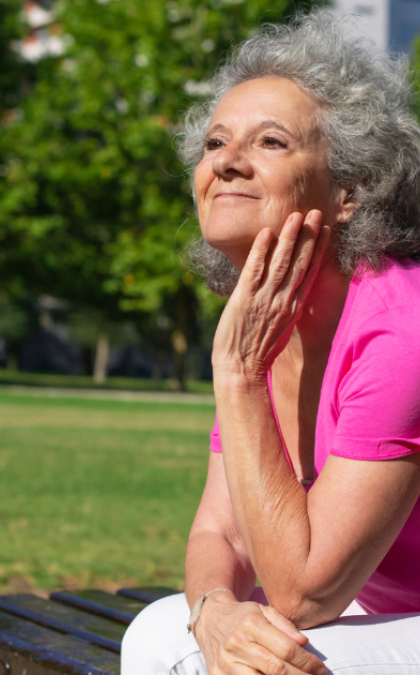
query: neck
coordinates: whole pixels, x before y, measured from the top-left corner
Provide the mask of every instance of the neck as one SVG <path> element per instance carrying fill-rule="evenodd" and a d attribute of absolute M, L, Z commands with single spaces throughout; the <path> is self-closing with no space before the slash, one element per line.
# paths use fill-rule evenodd
<path fill-rule="evenodd" d="M 298 368 L 307 358 L 313 363 L 318 362 L 325 367 L 334 337 L 343 311 L 349 288 L 351 278 L 343 274 L 338 268 L 334 257 L 329 256 L 322 265 L 305 303 L 304 311 L 301 318 L 297 323 L 285 352 L 284 356 L 292 360 Z"/>

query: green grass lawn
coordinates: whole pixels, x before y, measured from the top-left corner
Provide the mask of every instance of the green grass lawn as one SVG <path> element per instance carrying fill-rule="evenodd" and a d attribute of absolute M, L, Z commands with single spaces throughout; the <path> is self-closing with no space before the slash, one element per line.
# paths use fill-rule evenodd
<path fill-rule="evenodd" d="M 182 588 L 185 550 L 188 533 L 204 484 L 208 458 L 208 435 L 214 420 L 214 406 L 208 404 L 198 405 L 92 400 L 77 398 L 49 398 L 42 395 L 33 396 L 1 391 L 0 396 L 0 592 L 9 592 L 26 585 L 38 589 L 82 587 L 114 588 L 124 585 L 158 584 Z"/>
<path fill-rule="evenodd" d="M 103 384 L 94 383 L 93 377 L 89 376 L 66 375 L 42 373 L 30 373 L 16 370 L 0 369 L 0 384 L 7 385 L 20 385 L 38 387 L 50 387 L 107 390 L 150 391 L 177 391 L 177 384 L 175 380 L 166 379 L 160 380 L 120 377 L 107 377 Z M 186 385 L 186 391 L 193 393 L 213 394 L 213 384 L 209 381 L 187 380 Z"/>

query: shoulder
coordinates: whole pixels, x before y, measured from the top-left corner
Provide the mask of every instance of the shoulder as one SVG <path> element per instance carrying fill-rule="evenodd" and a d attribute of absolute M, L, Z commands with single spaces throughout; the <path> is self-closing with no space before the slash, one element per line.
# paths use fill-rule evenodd
<path fill-rule="evenodd" d="M 349 391 L 346 386 L 357 381 L 360 391 L 387 383 L 392 389 L 396 381 L 408 383 L 417 393 L 420 379 L 420 264 L 409 260 L 397 261 L 389 258 L 386 269 L 380 274 L 369 272 L 356 275 L 351 282 L 349 293 L 330 356 L 332 371 L 340 375 L 340 392 Z"/>
<path fill-rule="evenodd" d="M 360 273 L 356 272 L 351 283 L 352 292 L 354 297 L 353 301 L 352 314 L 355 326 L 371 327 L 377 324 L 383 326 L 395 324 L 396 328 L 403 330 L 405 326 L 420 323 L 420 263 L 409 259 L 397 260 L 393 258 L 387 258 L 383 270 L 379 273 L 368 271 Z"/>

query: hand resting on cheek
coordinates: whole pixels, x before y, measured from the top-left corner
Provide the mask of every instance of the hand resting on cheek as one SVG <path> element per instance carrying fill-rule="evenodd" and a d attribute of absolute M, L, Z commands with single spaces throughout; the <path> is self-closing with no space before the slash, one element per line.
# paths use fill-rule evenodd
<path fill-rule="evenodd" d="M 264 376 L 276 358 L 287 344 L 294 327 L 301 315 L 305 301 L 318 272 L 330 238 L 331 228 L 322 224 L 322 213 L 313 209 L 305 218 L 299 213 L 292 213 L 286 221 L 278 239 L 272 247 L 273 235 L 269 228 L 264 228 L 256 237 L 237 286 L 223 313 L 215 336 L 212 359 L 215 379 L 219 374 L 232 375 Z"/>

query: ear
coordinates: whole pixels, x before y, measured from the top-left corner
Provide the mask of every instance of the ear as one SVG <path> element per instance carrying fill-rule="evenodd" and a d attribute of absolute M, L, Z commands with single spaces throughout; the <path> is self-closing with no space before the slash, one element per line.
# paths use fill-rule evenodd
<path fill-rule="evenodd" d="M 350 189 L 343 188 L 339 188 L 338 195 L 337 213 L 336 220 L 337 223 L 345 223 L 349 221 L 353 216 L 355 212 L 360 206 L 360 204 L 354 201 L 354 190 Z"/>

